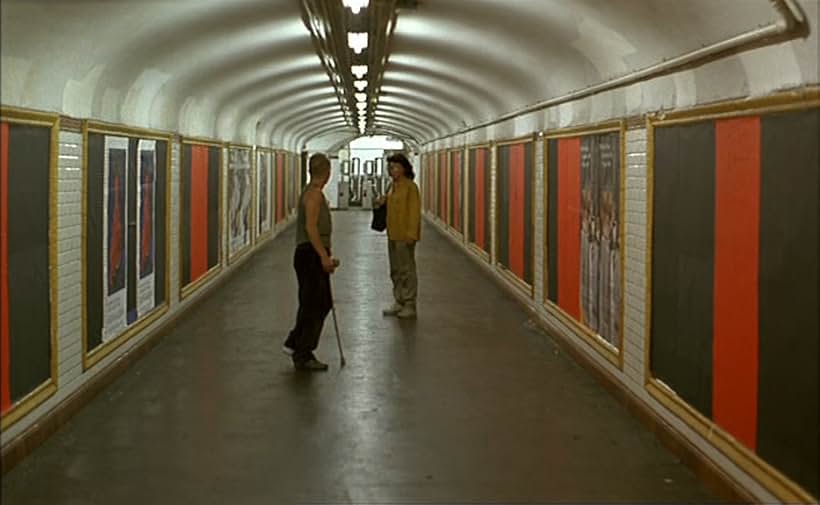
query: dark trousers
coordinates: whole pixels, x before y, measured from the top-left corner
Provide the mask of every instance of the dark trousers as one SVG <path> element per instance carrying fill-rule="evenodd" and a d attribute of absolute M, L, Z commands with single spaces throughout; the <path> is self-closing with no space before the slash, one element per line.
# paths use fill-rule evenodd
<path fill-rule="evenodd" d="M 320 257 L 309 242 L 298 245 L 294 254 L 294 267 L 297 276 L 299 305 L 295 325 L 287 339 L 286 344 L 294 350 L 293 359 L 296 363 L 306 361 L 314 357 L 313 352 L 317 347 L 325 319 L 333 304 L 331 295 L 329 274 L 325 272 L 322 266 Z"/>

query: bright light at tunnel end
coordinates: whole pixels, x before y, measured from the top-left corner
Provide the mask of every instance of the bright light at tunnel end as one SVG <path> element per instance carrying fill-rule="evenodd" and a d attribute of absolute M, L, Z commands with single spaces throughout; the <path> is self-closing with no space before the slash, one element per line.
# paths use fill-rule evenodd
<path fill-rule="evenodd" d="M 350 8 L 353 14 L 358 14 L 362 8 L 366 8 L 369 4 L 369 0 L 343 0 L 343 6 Z"/>
<path fill-rule="evenodd" d="M 348 45 L 356 54 L 360 54 L 368 45 L 368 32 L 348 32 Z"/>
<path fill-rule="evenodd" d="M 359 80 L 367 74 L 368 69 L 366 65 L 355 65 L 351 66 L 351 71 Z"/>

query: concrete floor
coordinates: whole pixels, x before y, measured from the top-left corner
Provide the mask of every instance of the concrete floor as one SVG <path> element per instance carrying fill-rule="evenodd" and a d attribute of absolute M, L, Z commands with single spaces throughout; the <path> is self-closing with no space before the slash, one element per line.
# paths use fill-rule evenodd
<path fill-rule="evenodd" d="M 340 370 L 330 316 L 317 355 L 332 365 L 327 373 L 295 372 L 279 347 L 295 316 L 295 277 L 291 268 L 292 230 L 265 247 L 215 295 L 197 308 L 162 342 L 2 480 L 3 504 L 198 504 L 382 503 L 713 502 L 719 501 L 610 395 L 544 335 L 528 328 L 526 313 L 444 238 L 427 226 L 418 251 L 420 270 L 420 318 L 412 323 L 381 317 L 380 310 L 391 299 L 384 236 L 369 230 L 369 212 L 335 212 L 335 252 L 343 263 L 333 282 L 348 366 Z"/>

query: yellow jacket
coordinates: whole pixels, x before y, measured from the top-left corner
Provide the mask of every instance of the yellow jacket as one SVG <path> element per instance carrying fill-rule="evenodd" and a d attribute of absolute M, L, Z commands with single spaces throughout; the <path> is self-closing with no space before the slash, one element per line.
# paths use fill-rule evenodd
<path fill-rule="evenodd" d="M 420 196 L 418 186 L 411 179 L 401 179 L 398 183 L 394 183 L 388 195 L 387 202 L 387 232 L 389 240 L 398 241 L 416 241 L 420 240 L 421 215 Z"/>

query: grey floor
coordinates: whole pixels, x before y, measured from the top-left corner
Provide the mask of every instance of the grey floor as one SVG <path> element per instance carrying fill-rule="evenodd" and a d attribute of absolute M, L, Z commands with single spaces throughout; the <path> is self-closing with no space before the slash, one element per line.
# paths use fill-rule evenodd
<path fill-rule="evenodd" d="M 2 479 L 2 504 L 112 504 L 468 503 L 715 502 L 716 498 L 611 396 L 543 334 L 529 329 L 525 312 L 443 237 L 427 226 L 417 254 L 420 268 L 420 319 L 411 323 L 381 316 L 380 309 L 391 300 L 384 237 L 369 230 L 368 212 L 335 212 L 335 253 L 344 262 L 333 280 L 347 366 L 340 370 L 330 317 L 317 355 L 332 364 L 329 373 L 295 372 L 279 348 L 295 314 L 295 278 L 291 268 L 292 230 L 261 249 L 221 290 L 196 309 L 152 351 L 88 405 L 55 435 Z"/>

